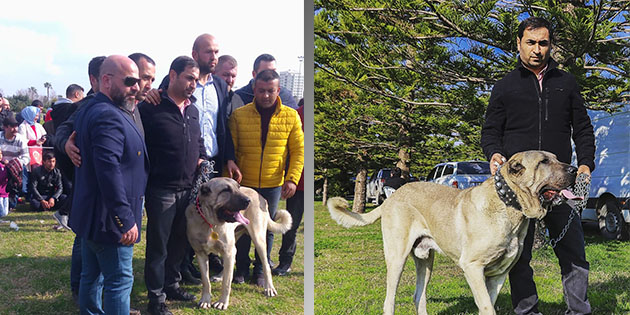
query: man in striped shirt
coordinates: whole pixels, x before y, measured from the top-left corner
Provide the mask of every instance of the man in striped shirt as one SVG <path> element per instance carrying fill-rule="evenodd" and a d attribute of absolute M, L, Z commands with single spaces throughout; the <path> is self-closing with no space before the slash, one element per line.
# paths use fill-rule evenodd
<path fill-rule="evenodd" d="M 3 132 L 0 132 L 0 150 L 3 152 L 2 163 L 6 165 L 13 159 L 17 159 L 22 166 L 26 166 L 30 161 L 26 138 L 18 133 L 18 123 L 14 115 L 11 113 L 2 121 L 3 125 Z M 17 201 L 17 195 L 12 193 L 9 198 L 9 208 L 15 208 Z"/>

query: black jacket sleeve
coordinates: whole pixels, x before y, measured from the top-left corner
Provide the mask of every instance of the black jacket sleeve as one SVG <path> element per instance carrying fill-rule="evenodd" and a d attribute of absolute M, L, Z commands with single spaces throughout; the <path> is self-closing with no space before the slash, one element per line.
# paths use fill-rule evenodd
<path fill-rule="evenodd" d="M 56 189 L 52 196 L 57 201 L 63 192 L 63 188 L 61 172 L 60 173 L 59 169 L 54 169 L 52 174 L 50 175 L 55 177 L 53 178 L 54 182 L 54 186 Z"/>
<path fill-rule="evenodd" d="M 43 198 L 37 188 L 39 181 L 42 166 L 39 166 L 41 167 L 34 168 L 30 175 L 30 180 L 28 184 L 33 195 L 33 199 L 40 201 L 43 199 Z"/>
<path fill-rule="evenodd" d="M 572 138 L 575 144 L 575 149 L 577 156 L 578 165 L 585 165 L 589 167 L 591 172 L 595 170 L 595 165 L 594 161 L 595 155 L 595 138 L 592 124 L 584 105 L 584 101 L 580 93 L 580 90 L 575 79 L 572 76 L 570 81 L 572 82 L 570 98 L 572 114 L 572 130 L 573 128 Z"/>
<path fill-rule="evenodd" d="M 489 161 L 494 153 L 498 153 L 505 156 L 503 148 L 503 139 L 506 117 L 504 105 L 501 99 L 501 91 L 500 84 L 497 82 L 491 93 L 489 104 L 485 116 L 485 122 L 482 128 L 481 135 L 481 145 L 484 154 Z"/>

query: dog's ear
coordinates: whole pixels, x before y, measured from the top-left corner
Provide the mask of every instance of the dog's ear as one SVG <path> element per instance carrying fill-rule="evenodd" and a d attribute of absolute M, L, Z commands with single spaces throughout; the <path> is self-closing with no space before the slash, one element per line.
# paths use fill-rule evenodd
<path fill-rule="evenodd" d="M 209 193 L 210 193 L 211 190 L 208 184 L 202 184 L 200 188 L 200 192 L 205 195 Z"/>
<path fill-rule="evenodd" d="M 519 160 L 512 160 L 508 162 L 508 170 L 510 174 L 517 176 L 521 175 L 524 172 L 525 168 L 520 162 Z"/>

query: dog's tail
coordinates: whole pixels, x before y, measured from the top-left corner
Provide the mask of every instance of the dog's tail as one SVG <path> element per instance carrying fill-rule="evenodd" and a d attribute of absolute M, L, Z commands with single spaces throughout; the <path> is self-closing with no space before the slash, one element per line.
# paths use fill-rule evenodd
<path fill-rule="evenodd" d="M 278 209 L 275 216 L 275 221 L 269 219 L 267 227 L 268 231 L 275 233 L 279 233 L 283 234 L 290 230 L 292 226 L 292 218 L 290 214 L 287 210 L 282 210 Z"/>
<path fill-rule="evenodd" d="M 381 217 L 381 206 L 368 213 L 364 214 L 355 213 L 347 210 L 349 206 L 347 201 L 341 197 L 333 197 L 328 200 L 327 205 L 329 211 L 332 219 L 336 221 L 338 224 L 347 228 L 355 226 L 364 226 L 372 223 Z"/>

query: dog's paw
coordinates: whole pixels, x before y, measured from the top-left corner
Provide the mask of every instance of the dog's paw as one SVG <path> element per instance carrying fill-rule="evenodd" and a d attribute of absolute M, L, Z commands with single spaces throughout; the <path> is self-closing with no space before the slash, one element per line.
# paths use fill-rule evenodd
<path fill-rule="evenodd" d="M 221 310 L 225 310 L 227 309 L 229 304 L 228 303 L 224 303 L 220 301 L 213 303 L 212 306 L 213 308 Z"/>
<path fill-rule="evenodd" d="M 203 295 L 201 299 L 200 300 L 199 305 L 198 303 L 199 308 L 205 309 L 209 309 L 212 305 L 211 304 L 211 299 L 209 295 L 207 296 Z"/>
<path fill-rule="evenodd" d="M 264 293 L 265 296 L 269 297 L 273 297 L 277 295 L 277 292 L 275 288 L 271 287 L 272 288 L 265 288 Z"/>

